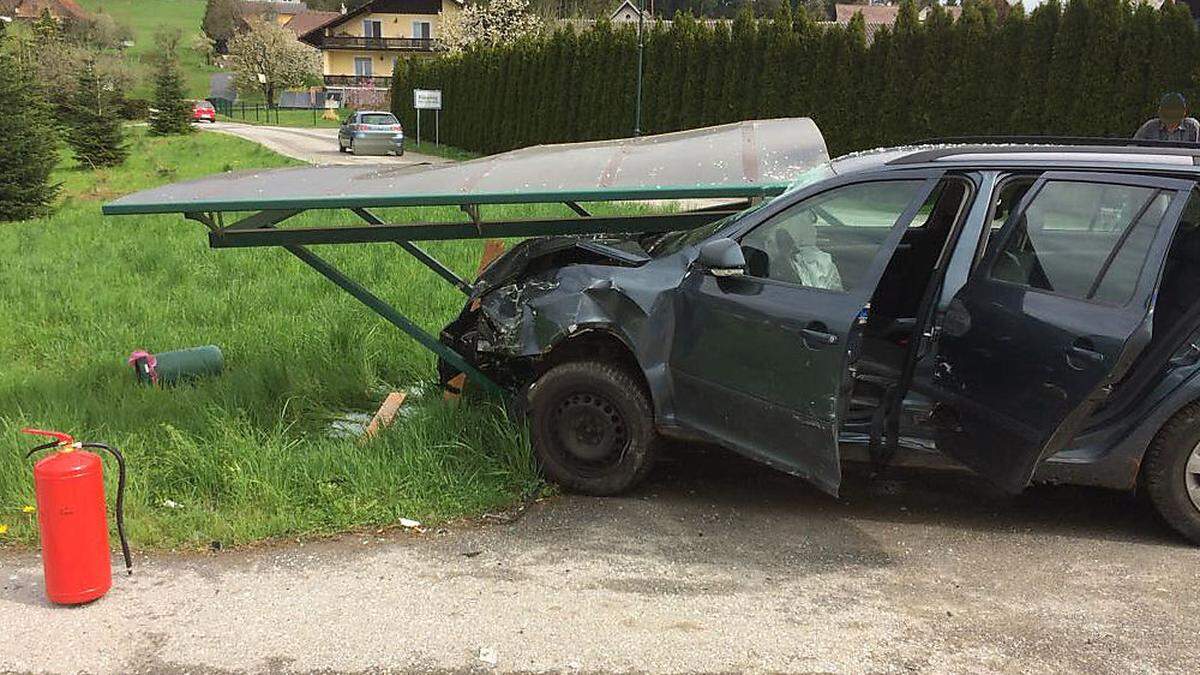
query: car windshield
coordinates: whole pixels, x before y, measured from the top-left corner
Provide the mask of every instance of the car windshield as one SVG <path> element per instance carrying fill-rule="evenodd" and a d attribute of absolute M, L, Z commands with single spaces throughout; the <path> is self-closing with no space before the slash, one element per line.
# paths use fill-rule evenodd
<path fill-rule="evenodd" d="M 394 125 L 398 124 L 397 118 L 393 115 L 380 113 L 382 114 L 365 114 L 360 116 L 360 123 L 370 125 Z"/>
<path fill-rule="evenodd" d="M 204 101 L 196 103 L 196 107 L 202 109 L 208 110 L 209 109 L 213 109 L 213 105 L 207 101 Z"/>
<path fill-rule="evenodd" d="M 708 224 L 691 230 L 667 233 L 646 249 L 655 258 L 673 254 L 688 246 L 697 245 L 738 220 L 762 208 L 779 198 L 835 175 L 830 163 L 825 162 L 804 172 L 781 194 L 735 214 L 730 215 Z"/>

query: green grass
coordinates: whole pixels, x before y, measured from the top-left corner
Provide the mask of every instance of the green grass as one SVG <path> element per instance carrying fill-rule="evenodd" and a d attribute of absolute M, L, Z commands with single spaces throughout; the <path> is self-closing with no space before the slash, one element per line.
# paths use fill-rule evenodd
<path fill-rule="evenodd" d="M 505 506 L 538 484 L 523 431 L 507 423 L 495 407 L 485 403 L 445 405 L 435 393 L 412 396 L 395 428 L 368 444 L 328 438 L 329 421 L 345 411 L 373 412 L 387 391 L 400 388 L 431 391 L 434 357 L 280 249 L 210 251 L 202 226 L 175 216 L 105 218 L 99 212 L 102 202 L 137 189 L 222 171 L 295 164 L 254 144 L 216 133 L 156 139 L 135 128 L 127 165 L 90 173 L 66 158 L 57 174 L 65 194 L 55 215 L 26 223 L 0 223 L 0 365 L 0 524 L 9 526 L 0 542 L 33 544 L 37 528 L 21 507 L 34 503 L 30 465 L 21 455 L 38 441 L 17 432 L 25 425 L 69 431 L 81 439 L 112 442 L 127 453 L 131 475 L 126 514 L 133 543 L 139 547 L 199 547 L 215 540 L 225 545 L 388 525 L 402 516 L 432 523 Z M 321 247 L 320 253 L 406 311 L 427 330 L 436 331 L 461 308 L 462 296 L 393 245 Z M 124 359 L 135 348 L 159 351 L 216 343 L 226 354 L 224 375 L 167 390 L 137 386 Z M 474 272 L 483 243 L 476 242 L 430 243 L 429 250 L 464 275 Z M 466 216 L 449 207 L 382 211 L 390 219 L 462 220 Z M 495 215 L 568 215 L 565 206 L 495 207 Z M 355 222 L 349 213 L 298 216 L 295 226 Z"/>
<path fill-rule="evenodd" d="M 201 23 L 205 10 L 206 0 L 79 0 L 80 5 L 87 11 L 107 13 L 121 24 L 130 26 L 134 34 L 135 45 L 129 50 L 139 74 L 138 83 L 130 95 L 149 99 L 153 94 L 152 59 L 155 52 L 154 34 L 161 29 L 177 29 L 181 31 L 180 59 L 189 97 L 206 98 L 209 92 L 209 75 L 219 70 L 205 63 L 201 55 L 192 49 L 192 39 L 201 33 Z"/>

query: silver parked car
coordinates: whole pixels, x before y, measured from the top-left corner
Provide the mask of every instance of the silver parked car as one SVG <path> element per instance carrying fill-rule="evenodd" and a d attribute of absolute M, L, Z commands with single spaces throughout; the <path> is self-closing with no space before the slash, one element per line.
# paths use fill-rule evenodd
<path fill-rule="evenodd" d="M 404 155 L 404 136 L 401 124 L 392 113 L 383 111 L 357 111 L 348 115 L 339 128 L 338 139 L 339 151 L 357 154 L 385 154 L 394 152 L 398 156 Z"/>

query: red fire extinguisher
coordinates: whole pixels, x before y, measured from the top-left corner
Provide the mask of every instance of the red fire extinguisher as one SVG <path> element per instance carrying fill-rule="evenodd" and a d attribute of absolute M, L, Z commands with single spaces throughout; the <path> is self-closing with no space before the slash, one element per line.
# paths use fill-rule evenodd
<path fill-rule="evenodd" d="M 46 591 L 48 598 L 54 603 L 68 605 L 81 604 L 98 599 L 108 591 L 112 582 L 102 462 L 101 456 L 83 449 L 90 448 L 106 450 L 118 461 L 118 489 L 116 505 L 116 520 L 127 572 L 132 573 L 131 557 L 125 534 L 123 510 L 126 469 L 124 458 L 117 449 L 101 443 L 80 443 L 66 433 L 23 428 L 23 433 L 50 437 L 54 439 L 27 452 L 27 459 L 38 451 L 57 448 L 57 452 L 38 461 L 34 467 L 35 487 Z"/>

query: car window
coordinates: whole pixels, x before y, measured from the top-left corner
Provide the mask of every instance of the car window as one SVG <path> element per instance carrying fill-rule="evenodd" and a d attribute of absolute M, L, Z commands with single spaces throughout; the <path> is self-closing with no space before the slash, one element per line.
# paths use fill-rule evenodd
<path fill-rule="evenodd" d="M 741 243 L 747 262 L 748 275 L 827 290 L 851 291 L 860 283 L 892 228 L 921 189 L 923 180 L 900 180 L 852 184 L 818 194 L 795 204 L 769 219 L 744 236 Z"/>
<path fill-rule="evenodd" d="M 990 271 L 992 278 L 1058 294 L 1110 303 L 1123 303 L 1132 295 L 1145 257 L 1170 200 L 1170 194 L 1148 187 L 1061 180 L 1047 182 L 1028 205 L 1003 243 Z"/>
<path fill-rule="evenodd" d="M 365 114 L 360 117 L 360 123 L 371 125 L 394 125 L 398 124 L 397 118 L 393 115 L 389 114 Z"/>
<path fill-rule="evenodd" d="M 1037 176 L 1017 176 L 1005 179 L 994 193 L 990 229 L 994 232 L 1002 227 L 1036 180 Z"/>

